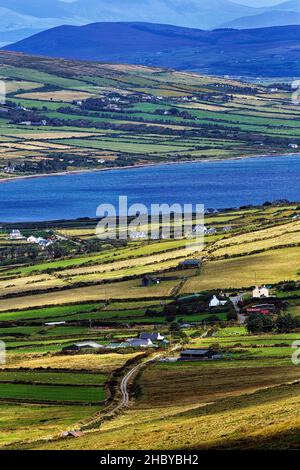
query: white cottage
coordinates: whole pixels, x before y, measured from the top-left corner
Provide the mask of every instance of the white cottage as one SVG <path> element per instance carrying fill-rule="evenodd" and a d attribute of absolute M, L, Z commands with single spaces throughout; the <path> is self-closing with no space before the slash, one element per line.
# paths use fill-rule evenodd
<path fill-rule="evenodd" d="M 220 300 L 215 296 L 217 295 L 214 295 L 211 300 L 209 304 L 209 307 L 217 307 L 225 305 L 227 303 L 226 299 L 224 302 L 224 300 Z"/>
<path fill-rule="evenodd" d="M 252 293 L 252 297 L 255 298 L 266 298 L 270 297 L 270 293 L 269 289 L 265 286 L 256 286 Z"/>

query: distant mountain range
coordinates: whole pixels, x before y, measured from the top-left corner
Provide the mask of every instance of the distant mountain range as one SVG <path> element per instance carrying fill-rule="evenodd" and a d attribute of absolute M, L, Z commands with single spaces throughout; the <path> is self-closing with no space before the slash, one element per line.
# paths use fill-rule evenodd
<path fill-rule="evenodd" d="M 289 0 L 272 7 L 257 8 L 238 4 L 238 0 L 233 1 L 227 0 L 109 0 L 77 0 L 69 3 L 59 0 L 0 0 L 0 13 L 1 17 L 0 32 L 0 41 L 8 43 L 22 39 L 39 31 L 64 24 L 84 25 L 93 22 L 101 22 L 105 21 L 114 22 L 145 22 L 162 23 L 202 29 L 213 29 L 223 27 L 248 28 L 284 25 L 291 24 L 300 24 L 300 0 Z"/>
<path fill-rule="evenodd" d="M 225 29 L 220 29 L 209 31 L 167 25 L 146 23 L 111 23 L 106 22 L 80 26 L 61 26 L 37 34 L 29 38 L 5 47 L 5 50 L 19 51 L 34 55 L 42 55 L 52 57 L 109 62 L 138 64 L 171 68 L 179 70 L 196 71 L 220 75 L 280 77 L 287 77 L 300 76 L 300 26 L 286 26 L 243 30 Z"/>

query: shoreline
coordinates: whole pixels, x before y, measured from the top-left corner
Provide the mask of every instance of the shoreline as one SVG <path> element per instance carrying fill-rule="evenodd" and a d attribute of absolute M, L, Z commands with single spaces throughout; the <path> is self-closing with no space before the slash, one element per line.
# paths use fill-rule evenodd
<path fill-rule="evenodd" d="M 278 157 L 299 156 L 300 158 L 300 153 L 290 152 L 288 153 L 281 153 L 252 155 L 248 155 L 233 157 L 222 158 L 218 157 L 214 158 L 179 161 L 178 162 L 174 161 L 154 163 L 142 163 L 134 165 L 121 166 L 110 168 L 99 168 L 89 169 L 73 170 L 54 173 L 26 175 L 22 176 L 16 176 L 9 178 L 0 178 L 0 183 L 4 183 L 15 182 L 19 180 L 24 180 L 31 179 L 73 175 L 80 174 L 84 174 L 108 171 L 112 171 L 134 169 L 152 167 L 158 167 L 164 165 L 173 165 L 177 164 L 180 165 L 190 163 L 209 163 L 229 161 L 237 161 L 246 159 L 259 158 Z"/>

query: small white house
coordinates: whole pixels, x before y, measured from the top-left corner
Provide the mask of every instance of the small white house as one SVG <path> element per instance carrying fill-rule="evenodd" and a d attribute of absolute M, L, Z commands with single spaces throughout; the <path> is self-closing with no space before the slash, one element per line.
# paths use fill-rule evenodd
<path fill-rule="evenodd" d="M 142 231 L 141 232 L 133 231 L 135 232 L 130 232 L 129 236 L 131 240 L 132 239 L 145 239 L 146 237 L 146 233 Z"/>
<path fill-rule="evenodd" d="M 27 238 L 27 242 L 30 243 L 36 243 L 34 244 L 38 243 L 38 241 L 36 237 L 35 236 L 31 236 Z"/>
<path fill-rule="evenodd" d="M 193 233 L 199 233 L 206 234 L 208 229 L 207 228 L 206 226 L 202 225 L 196 225 L 193 229 Z"/>
<path fill-rule="evenodd" d="M 270 297 L 270 293 L 269 289 L 265 286 L 256 286 L 252 293 L 252 297 L 255 298 L 266 298 Z"/>
<path fill-rule="evenodd" d="M 24 238 L 21 233 L 20 230 L 16 229 L 13 229 L 9 236 L 10 240 L 20 240 Z"/>
<path fill-rule="evenodd" d="M 209 304 L 209 307 L 213 308 L 216 307 L 222 306 L 226 304 L 227 303 L 226 299 L 225 302 L 223 299 L 222 301 L 217 298 L 216 295 L 214 295 L 211 300 Z"/>

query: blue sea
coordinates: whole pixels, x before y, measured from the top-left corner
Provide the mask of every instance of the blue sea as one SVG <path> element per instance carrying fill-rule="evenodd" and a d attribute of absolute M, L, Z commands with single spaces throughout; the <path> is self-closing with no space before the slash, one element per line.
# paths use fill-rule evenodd
<path fill-rule="evenodd" d="M 188 204 L 204 204 L 206 208 L 221 208 L 238 207 L 248 204 L 260 204 L 266 201 L 285 199 L 292 201 L 300 201 L 300 156 L 262 157 L 210 162 L 186 163 L 83 173 L 27 179 L 14 180 L 0 184 L 0 222 L 41 221 L 78 218 L 83 217 L 95 217 L 98 205 L 108 203 L 118 206 L 118 196 L 128 196 L 128 204 L 141 203 L 149 208 L 151 204 L 173 203 Z"/>

